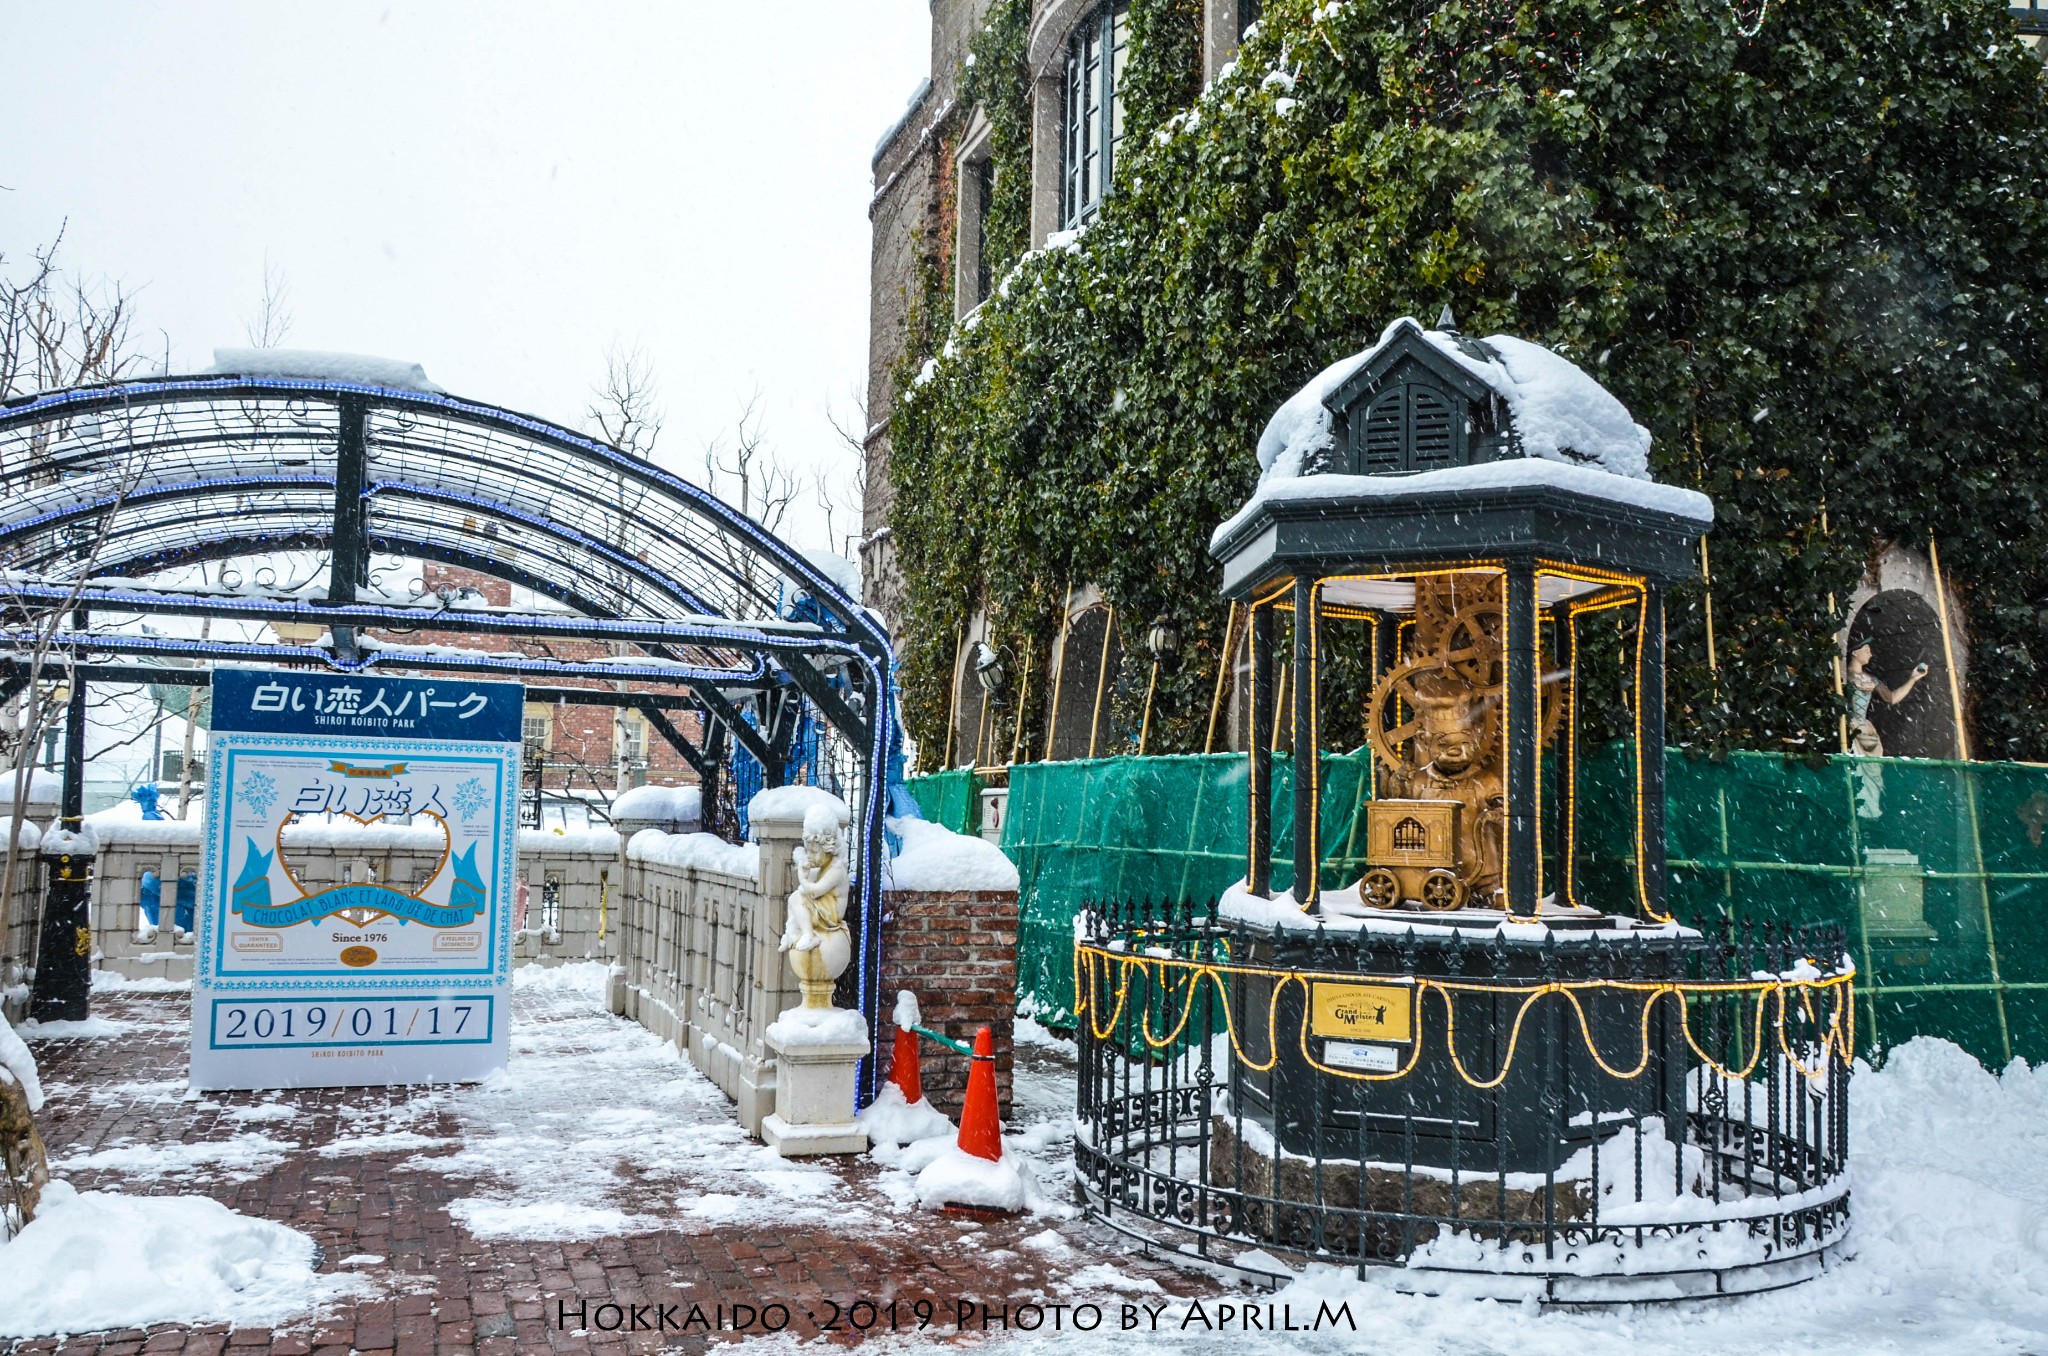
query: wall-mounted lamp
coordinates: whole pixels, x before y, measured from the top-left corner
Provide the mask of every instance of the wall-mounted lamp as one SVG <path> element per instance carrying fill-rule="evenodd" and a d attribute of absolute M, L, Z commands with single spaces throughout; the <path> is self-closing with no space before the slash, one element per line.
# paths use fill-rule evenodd
<path fill-rule="evenodd" d="M 976 642 L 973 665 L 976 678 L 986 694 L 993 696 L 1000 692 L 1006 680 L 1006 673 L 999 654 L 985 643 Z"/>

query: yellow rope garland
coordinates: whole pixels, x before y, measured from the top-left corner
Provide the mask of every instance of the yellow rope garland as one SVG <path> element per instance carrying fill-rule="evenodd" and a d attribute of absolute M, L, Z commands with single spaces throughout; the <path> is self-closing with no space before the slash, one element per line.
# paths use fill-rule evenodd
<path fill-rule="evenodd" d="M 1414 992 L 1414 1031 L 1408 1063 L 1399 1070 L 1377 1073 L 1330 1066 L 1314 1057 L 1306 1010 L 1298 1026 L 1302 1059 L 1321 1073 L 1362 1082 L 1392 1082 L 1411 1074 L 1419 1062 L 1423 1041 L 1424 996 L 1434 991 L 1443 1002 L 1446 1052 L 1455 1071 L 1467 1085 L 1483 1092 L 1502 1086 L 1512 1068 L 1524 1022 L 1540 998 L 1559 994 L 1572 1006 L 1589 1058 L 1610 1077 L 1627 1082 L 1645 1074 L 1653 1057 L 1650 1028 L 1657 1005 L 1668 997 L 1677 1001 L 1681 1033 L 1695 1055 L 1725 1081 L 1744 1081 L 1756 1070 L 1764 1052 L 1766 1011 L 1774 1000 L 1776 1043 L 1789 1065 L 1812 1083 L 1825 1079 L 1830 1053 L 1847 1065 L 1854 1058 L 1854 990 L 1852 974 L 1822 978 L 1709 981 L 1640 981 L 1605 979 L 1513 984 L 1322 971 L 1268 970 L 1222 962 L 1139 954 L 1080 944 L 1075 950 L 1075 1010 L 1098 1042 L 1113 1035 L 1128 1005 L 1134 970 L 1167 999 L 1184 975 L 1186 997 L 1178 1017 L 1165 1035 L 1155 1034 L 1149 1004 L 1137 1023 L 1139 1036 L 1150 1049 L 1165 1049 L 1182 1041 L 1207 980 L 1214 985 L 1234 1059 L 1253 1073 L 1267 1073 L 1278 1063 L 1278 1003 L 1289 984 L 1301 984 L 1306 1002 L 1316 981 L 1395 984 Z M 1524 997 L 1510 1024 L 1508 1045 L 1500 1068 L 1488 1078 L 1474 1077 L 1457 1053 L 1456 997 L 1461 994 L 1520 994 Z M 1724 1065 L 1700 1045 L 1691 1028 L 1689 996 L 1754 994 L 1754 1011 L 1742 1030 L 1750 1057 L 1739 1070 Z M 1581 994 L 1599 991 L 1645 995 L 1638 1025 L 1640 1056 L 1632 1069 L 1610 1064 L 1596 1044 Z M 1268 1053 L 1262 1062 L 1247 1055 L 1229 1000 L 1231 977 L 1257 978 L 1271 981 L 1267 1015 Z M 1821 991 L 1840 991 L 1829 1011 L 1818 1064 L 1809 1066 L 1794 1053 L 1786 1026 L 1786 995 L 1797 992 L 1806 1021 L 1820 1026 L 1813 997 Z M 1104 1022 L 1094 996 L 1113 969 L 1115 976 L 1114 1004 Z"/>

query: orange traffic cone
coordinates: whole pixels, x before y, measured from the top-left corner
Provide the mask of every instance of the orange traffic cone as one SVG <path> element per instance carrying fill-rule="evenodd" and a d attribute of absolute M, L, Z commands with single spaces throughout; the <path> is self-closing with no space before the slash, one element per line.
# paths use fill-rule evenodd
<path fill-rule="evenodd" d="M 977 1032 L 957 1144 L 961 1152 L 993 1162 L 1001 1162 L 1003 1150 L 995 1076 L 992 1030 L 985 1026 Z"/>
<path fill-rule="evenodd" d="M 895 1034 L 890 1080 L 900 1091 L 906 1104 L 915 1105 L 923 1098 L 919 1057 L 919 1042 L 916 1033 L 907 1027 L 899 1026 Z"/>

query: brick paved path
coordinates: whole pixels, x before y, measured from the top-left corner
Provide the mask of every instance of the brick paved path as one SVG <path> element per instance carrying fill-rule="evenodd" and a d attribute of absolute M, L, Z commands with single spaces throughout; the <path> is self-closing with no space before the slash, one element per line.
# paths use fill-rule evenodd
<path fill-rule="evenodd" d="M 299 1228 L 323 1248 L 322 1271 L 360 1274 L 364 1295 L 281 1331 L 157 1328 L 16 1343 L 9 1351 L 259 1353 L 699 1351 L 715 1340 L 701 1332 L 628 1334 L 575 1328 L 576 1306 L 675 1304 L 679 1322 L 696 1306 L 789 1303 L 792 1336 L 815 1337 L 835 1303 L 896 1301 L 900 1324 L 913 1328 L 919 1300 L 942 1320 L 921 1337 L 953 1342 L 956 1304 L 1091 1299 L 1104 1304 L 1212 1290 L 1202 1280 L 1129 1254 L 1111 1232 L 1082 1221 L 973 1219 L 904 1209 L 898 1201 L 905 1179 L 864 1160 L 833 1160 L 837 1181 L 761 1168 L 765 1151 L 747 1147 L 713 1088 L 681 1063 L 650 1079 L 644 1061 L 667 1053 L 580 994 L 519 989 L 513 1071 L 564 1084 L 560 1098 L 490 1090 L 322 1089 L 280 1093 L 184 1093 L 187 994 L 97 995 L 95 1013 L 138 1025 L 116 1038 L 36 1041 L 49 1103 L 38 1118 L 59 1174 L 78 1187 L 150 1194 L 206 1193 L 234 1209 Z M 628 1231 L 580 1239 L 535 1239 L 464 1227 L 465 1210 L 548 1210 L 560 1195 L 600 1212 L 609 1203 L 634 1217 Z M 659 1155 L 605 1160 L 606 1145 L 632 1136 L 605 1127 L 653 1124 Z M 637 1058 L 610 1097 L 573 1084 L 582 1067 Z M 136 1170 L 155 1149 L 195 1166 L 169 1175 Z M 759 1194 L 761 1183 L 798 1192 L 787 1210 Z M 531 1157 L 508 1170 L 505 1150 L 531 1145 Z M 1019 1050 L 1020 1069 L 1035 1058 L 1043 1080 L 1045 1054 Z M 560 1301 L 570 1304 L 568 1331 L 555 1322 Z M 174 1145 L 213 1145 L 194 1157 Z"/>

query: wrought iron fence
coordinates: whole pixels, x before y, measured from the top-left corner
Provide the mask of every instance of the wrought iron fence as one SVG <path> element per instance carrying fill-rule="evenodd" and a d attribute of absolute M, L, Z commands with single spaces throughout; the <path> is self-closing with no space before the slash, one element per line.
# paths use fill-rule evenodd
<path fill-rule="evenodd" d="M 1075 933 L 1075 993 L 1080 1059 L 1076 1168 L 1089 1206 L 1110 1223 L 1185 1256 L 1271 1275 L 1279 1270 L 1262 1250 L 1359 1267 L 1398 1266 L 1423 1289 L 1452 1272 L 1489 1277 L 1488 1292 L 1588 1303 L 1695 1297 L 1779 1287 L 1818 1273 L 1847 1231 L 1847 1090 L 1854 1042 L 1853 973 L 1839 927 L 1637 927 L 1613 919 L 1574 931 L 1516 924 L 1478 929 L 1421 919 L 1413 926 L 1343 920 L 1278 927 L 1230 921 L 1209 910 L 1121 903 L 1086 908 Z"/>

